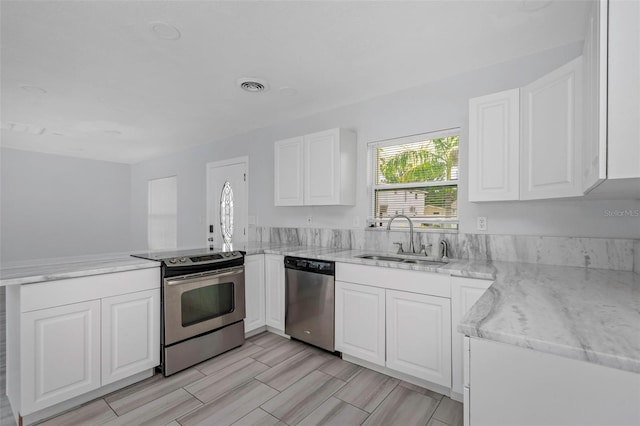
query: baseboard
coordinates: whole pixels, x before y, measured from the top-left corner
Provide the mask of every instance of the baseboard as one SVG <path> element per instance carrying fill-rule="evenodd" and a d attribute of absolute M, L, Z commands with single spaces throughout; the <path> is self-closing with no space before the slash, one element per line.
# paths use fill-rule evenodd
<path fill-rule="evenodd" d="M 407 374 L 400 372 L 372 363 L 371 362 L 347 355 L 343 353 L 341 358 L 344 360 L 370 369 L 404 381 L 436 392 L 446 396 L 451 396 L 451 389 L 438 384 L 423 380 Z"/>
<path fill-rule="evenodd" d="M 21 425 L 29 425 L 53 417 L 57 416 L 93 400 L 120 389 L 131 385 L 152 376 L 155 372 L 155 368 L 153 368 L 102 387 L 95 390 L 60 403 L 21 417 Z"/>

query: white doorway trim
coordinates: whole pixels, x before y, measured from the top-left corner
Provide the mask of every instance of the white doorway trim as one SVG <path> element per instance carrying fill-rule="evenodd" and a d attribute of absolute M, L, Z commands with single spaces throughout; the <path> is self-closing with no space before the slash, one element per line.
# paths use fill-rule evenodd
<path fill-rule="evenodd" d="M 205 247 L 208 247 L 209 243 L 208 239 L 209 235 L 209 225 L 212 212 L 211 205 L 212 200 L 211 198 L 214 194 L 214 188 L 210 188 L 210 176 L 211 170 L 221 167 L 242 164 L 244 164 L 246 189 L 242 199 L 236 199 L 236 202 L 244 206 L 244 222 L 247 228 L 246 232 L 248 238 L 248 203 L 249 181 L 249 156 L 243 156 L 234 158 L 206 163 L 206 226 L 204 235 Z M 212 202 L 220 202 L 217 199 Z"/>

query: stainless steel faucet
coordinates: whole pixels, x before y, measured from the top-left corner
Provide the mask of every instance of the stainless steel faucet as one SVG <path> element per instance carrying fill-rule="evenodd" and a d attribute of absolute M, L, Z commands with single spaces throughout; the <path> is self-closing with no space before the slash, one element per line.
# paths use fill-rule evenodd
<path fill-rule="evenodd" d="M 411 220 L 408 216 L 401 214 L 397 214 L 390 219 L 387 226 L 387 230 L 391 230 L 390 229 L 391 224 L 395 218 L 401 217 L 407 219 L 409 223 L 410 227 L 410 231 L 409 252 L 411 253 L 415 253 L 415 251 L 413 239 L 413 224 Z M 401 244 L 399 250 L 403 250 Z"/>
<path fill-rule="evenodd" d="M 444 239 L 440 241 L 440 244 L 442 248 L 442 260 L 446 261 L 448 258 L 449 253 L 448 252 L 448 242 Z"/>

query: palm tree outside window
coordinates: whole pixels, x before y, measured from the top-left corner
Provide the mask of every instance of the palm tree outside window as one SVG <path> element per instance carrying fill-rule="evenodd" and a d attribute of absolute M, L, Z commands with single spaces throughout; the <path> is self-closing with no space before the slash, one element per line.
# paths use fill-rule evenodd
<path fill-rule="evenodd" d="M 417 229 L 458 230 L 457 199 L 459 161 L 459 128 L 445 131 L 430 133 L 372 143 L 368 146 L 374 173 L 373 178 L 371 208 L 368 220 L 372 226 L 386 226 L 389 219 L 397 214 L 403 214 L 412 218 Z M 393 221 L 393 227 L 407 227 L 406 221 Z"/>

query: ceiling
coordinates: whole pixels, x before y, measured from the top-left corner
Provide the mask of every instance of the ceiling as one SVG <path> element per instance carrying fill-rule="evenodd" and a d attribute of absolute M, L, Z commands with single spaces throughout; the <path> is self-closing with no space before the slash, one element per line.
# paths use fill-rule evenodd
<path fill-rule="evenodd" d="M 263 127 L 424 84 L 583 39 L 588 3 L 574 0 L 448 1 L 25 1 L 1 1 L 1 100 L 2 146 L 49 153 L 132 164 Z M 267 92 L 247 93 L 236 85 L 240 77 L 258 77 L 268 82 Z"/>

